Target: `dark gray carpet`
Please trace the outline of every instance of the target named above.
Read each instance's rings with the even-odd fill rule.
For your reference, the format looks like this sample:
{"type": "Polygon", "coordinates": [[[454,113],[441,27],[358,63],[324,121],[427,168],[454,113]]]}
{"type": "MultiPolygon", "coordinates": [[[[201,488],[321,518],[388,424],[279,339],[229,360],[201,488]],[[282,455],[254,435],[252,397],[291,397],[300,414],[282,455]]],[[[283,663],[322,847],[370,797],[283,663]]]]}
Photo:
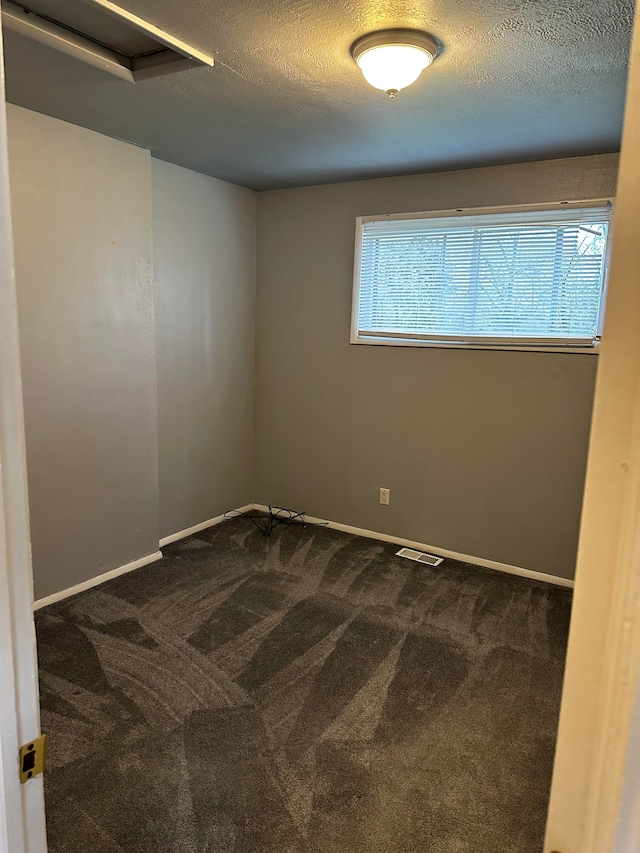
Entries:
{"type": "Polygon", "coordinates": [[[164,560],[38,612],[36,619],[41,669],[42,724],[51,745],[46,791],[50,853],[415,853],[541,853],[551,773],[571,598],[566,590],[450,561],[432,569],[394,556],[397,547],[317,527],[280,527],[266,540],[245,520],[232,520],[167,548],[164,560]]]}

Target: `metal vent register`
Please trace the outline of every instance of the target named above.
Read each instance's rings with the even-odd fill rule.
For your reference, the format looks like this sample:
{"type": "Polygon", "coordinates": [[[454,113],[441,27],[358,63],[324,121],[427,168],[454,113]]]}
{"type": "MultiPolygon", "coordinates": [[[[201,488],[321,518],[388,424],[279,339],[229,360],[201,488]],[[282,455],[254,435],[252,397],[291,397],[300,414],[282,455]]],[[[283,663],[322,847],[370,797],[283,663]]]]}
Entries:
{"type": "Polygon", "coordinates": [[[432,566],[437,566],[443,562],[443,558],[404,547],[395,554],[399,556],[432,566]]]}

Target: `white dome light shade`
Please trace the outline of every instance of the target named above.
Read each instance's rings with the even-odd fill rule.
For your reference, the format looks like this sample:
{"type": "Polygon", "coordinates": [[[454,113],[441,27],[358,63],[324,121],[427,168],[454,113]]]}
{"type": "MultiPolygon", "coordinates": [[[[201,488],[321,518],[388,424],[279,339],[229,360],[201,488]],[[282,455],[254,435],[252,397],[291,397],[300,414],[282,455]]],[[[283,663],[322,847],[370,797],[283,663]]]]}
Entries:
{"type": "Polygon", "coordinates": [[[365,78],[372,86],[386,92],[393,98],[399,91],[415,82],[426,67],[431,64],[437,52],[437,46],[434,40],[425,33],[414,31],[400,31],[396,30],[369,34],[358,40],[352,47],[352,56],[360,68],[365,78]]]}
{"type": "Polygon", "coordinates": [[[366,80],[374,87],[386,92],[391,91],[398,91],[408,86],[417,80],[422,71],[431,63],[432,57],[422,49],[407,45],[384,45],[377,47],[371,48],[360,56],[357,62],[366,80]]]}

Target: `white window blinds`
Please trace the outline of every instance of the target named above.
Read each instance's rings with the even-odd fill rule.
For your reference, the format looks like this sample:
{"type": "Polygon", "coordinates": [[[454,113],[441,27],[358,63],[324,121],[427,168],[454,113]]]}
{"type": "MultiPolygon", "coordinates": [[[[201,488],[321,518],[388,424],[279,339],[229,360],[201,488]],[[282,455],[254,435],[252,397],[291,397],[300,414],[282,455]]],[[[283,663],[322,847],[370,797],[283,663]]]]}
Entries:
{"type": "Polygon", "coordinates": [[[493,213],[479,211],[442,216],[363,218],[360,222],[355,281],[354,318],[354,340],[363,342],[432,341],[503,345],[592,346],[598,338],[605,269],[605,256],[611,204],[591,203],[595,206],[493,213]]]}

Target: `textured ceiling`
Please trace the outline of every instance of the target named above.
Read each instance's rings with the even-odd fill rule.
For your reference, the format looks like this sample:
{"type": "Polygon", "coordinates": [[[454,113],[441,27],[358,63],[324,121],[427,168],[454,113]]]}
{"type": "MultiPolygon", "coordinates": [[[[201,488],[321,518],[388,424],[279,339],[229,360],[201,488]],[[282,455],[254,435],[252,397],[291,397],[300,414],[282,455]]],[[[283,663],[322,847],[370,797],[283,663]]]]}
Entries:
{"type": "MultiPolygon", "coordinates": [[[[155,156],[243,185],[262,189],[619,150],[633,0],[330,0],[118,0],[125,7],[217,58],[215,65],[131,85],[8,31],[5,35],[7,94],[11,102],[150,148],[155,156]],[[385,27],[411,27],[429,30],[442,44],[441,54],[416,83],[393,100],[367,85],[348,54],[351,43],[365,32],[385,27]]],[[[47,14],[77,8],[80,0],[47,0],[47,14]]]]}

